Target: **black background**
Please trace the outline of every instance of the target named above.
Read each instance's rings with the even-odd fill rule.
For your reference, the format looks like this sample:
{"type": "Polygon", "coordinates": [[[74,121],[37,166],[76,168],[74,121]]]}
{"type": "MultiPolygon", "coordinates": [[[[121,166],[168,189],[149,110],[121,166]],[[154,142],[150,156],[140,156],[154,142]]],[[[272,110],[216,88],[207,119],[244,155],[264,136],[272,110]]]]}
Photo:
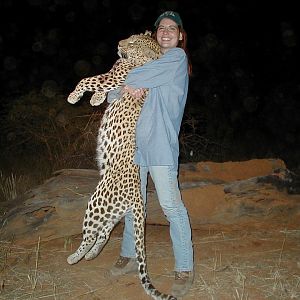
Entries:
{"type": "Polygon", "coordinates": [[[9,114],[7,103],[17,103],[20,96],[33,90],[48,91],[47,95],[50,99],[59,94],[68,95],[81,78],[107,72],[117,58],[116,46],[119,40],[127,37],[131,34],[143,32],[147,29],[153,30],[152,26],[157,16],[165,10],[175,10],[179,12],[188,35],[188,46],[193,66],[185,118],[193,121],[197,128],[192,130],[185,125],[183,130],[192,132],[195,138],[199,136],[204,137],[226,149],[226,155],[219,157],[211,153],[210,157],[199,157],[200,159],[233,160],[266,157],[283,158],[291,169],[299,169],[299,103],[300,99],[299,64],[299,22],[298,11],[291,1],[219,1],[215,0],[205,1],[130,1],[88,0],[82,1],[60,0],[1,0],[0,5],[2,23],[0,39],[1,69],[1,105],[2,117],[9,114]]]}

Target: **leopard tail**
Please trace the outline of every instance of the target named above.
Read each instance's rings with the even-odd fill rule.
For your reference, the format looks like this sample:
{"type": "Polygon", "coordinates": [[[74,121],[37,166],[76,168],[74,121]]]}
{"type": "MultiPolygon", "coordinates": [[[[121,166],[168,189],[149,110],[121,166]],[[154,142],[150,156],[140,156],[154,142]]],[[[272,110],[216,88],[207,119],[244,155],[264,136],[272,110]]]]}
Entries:
{"type": "Polygon", "coordinates": [[[146,293],[154,299],[157,300],[176,300],[177,298],[171,295],[165,294],[156,289],[151,282],[150,278],[148,274],[146,259],[145,250],[145,241],[144,237],[145,231],[145,221],[143,222],[139,219],[137,211],[145,209],[143,208],[139,208],[135,206],[133,209],[135,234],[136,240],[135,248],[136,250],[136,255],[138,263],[138,271],[140,280],[143,287],[146,293]]]}

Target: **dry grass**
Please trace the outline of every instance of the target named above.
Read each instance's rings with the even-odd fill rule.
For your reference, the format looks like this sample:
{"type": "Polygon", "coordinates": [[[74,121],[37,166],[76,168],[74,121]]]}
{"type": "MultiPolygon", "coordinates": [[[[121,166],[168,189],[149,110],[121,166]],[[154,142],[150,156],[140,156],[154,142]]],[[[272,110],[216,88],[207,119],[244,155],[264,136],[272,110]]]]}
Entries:
{"type": "Polygon", "coordinates": [[[228,155],[229,151],[228,145],[223,144],[215,141],[208,137],[203,129],[203,121],[192,116],[188,114],[186,114],[183,120],[181,129],[179,137],[180,147],[180,157],[182,162],[197,161],[209,160],[220,161],[224,161],[228,155]]]}
{"type": "MultiPolygon", "coordinates": [[[[235,300],[284,299],[300,299],[300,267],[299,263],[300,237],[300,230],[267,233],[263,232],[220,232],[206,233],[199,231],[194,231],[195,263],[196,276],[195,282],[190,293],[185,299],[235,300]]],[[[68,254],[75,249],[80,240],[68,239],[52,245],[44,245],[39,239],[33,247],[21,247],[10,241],[1,241],[0,246],[0,284],[1,288],[0,299],[113,299],[148,299],[141,289],[137,278],[127,277],[113,281],[107,274],[107,270],[118,254],[120,243],[120,237],[113,236],[97,261],[87,263],[83,262],[72,267],[67,265],[65,260],[68,254]]],[[[163,236],[168,233],[166,228],[152,228],[148,230],[147,241],[147,253],[151,276],[154,282],[158,285],[171,280],[172,275],[170,271],[172,262],[172,255],[169,243],[163,236]],[[152,230],[157,231],[154,236],[152,230]]]]}
{"type": "Polygon", "coordinates": [[[10,192],[14,191],[14,185],[8,186],[9,183],[14,184],[19,178],[15,174],[21,174],[24,178],[29,176],[41,178],[37,184],[46,179],[54,171],[63,168],[92,168],[96,167],[95,157],[96,141],[99,126],[103,113],[104,108],[91,110],[90,106],[86,104],[75,108],[70,108],[65,98],[61,96],[56,99],[57,103],[50,103],[41,94],[32,92],[22,97],[8,108],[9,112],[5,118],[1,121],[4,125],[2,131],[2,138],[3,148],[0,156],[2,175],[7,179],[4,185],[4,193],[11,198],[16,196],[10,192]]]}
{"type": "MultiPolygon", "coordinates": [[[[280,241],[280,234],[275,233],[276,236],[261,237],[257,236],[253,238],[241,236],[239,239],[233,239],[231,242],[233,249],[240,249],[240,251],[233,250],[231,255],[226,248],[222,251],[220,246],[215,252],[214,256],[210,257],[206,263],[201,263],[197,266],[202,270],[207,270],[200,273],[200,281],[197,294],[205,299],[237,299],[241,300],[252,299],[299,299],[300,295],[300,271],[297,262],[300,245],[299,235],[294,237],[285,232],[280,241]],[[261,248],[261,246],[251,246],[251,242],[254,245],[262,243],[266,244],[265,248],[255,251],[255,248],[261,248]],[[244,239],[248,239],[248,245],[249,249],[243,249],[244,239]],[[288,238],[290,246],[285,246],[288,238]],[[281,247],[271,248],[279,245],[281,247]]],[[[218,244],[223,243],[227,240],[221,239],[218,244]]],[[[212,243],[218,243],[214,238],[212,243]]]]}
{"type": "MultiPolygon", "coordinates": [[[[34,123],[25,122],[22,126],[16,126],[20,132],[19,143],[10,143],[2,152],[0,176],[0,200],[1,204],[0,211],[0,216],[5,213],[4,207],[10,204],[20,196],[23,196],[25,192],[49,178],[54,171],[65,168],[96,168],[96,142],[99,124],[103,114],[103,111],[96,111],[92,113],[77,115],[70,117],[70,121],[63,126],[54,122],[53,118],[46,115],[40,118],[44,121],[38,126],[34,123]],[[22,152],[20,149],[26,149],[22,152]]],[[[6,134],[10,133],[11,128],[7,128],[6,134]]]]}
{"type": "Polygon", "coordinates": [[[27,181],[23,176],[17,175],[13,173],[6,175],[0,170],[0,201],[12,201],[16,199],[18,195],[25,191],[24,190],[24,189],[26,185],[27,181]]]}

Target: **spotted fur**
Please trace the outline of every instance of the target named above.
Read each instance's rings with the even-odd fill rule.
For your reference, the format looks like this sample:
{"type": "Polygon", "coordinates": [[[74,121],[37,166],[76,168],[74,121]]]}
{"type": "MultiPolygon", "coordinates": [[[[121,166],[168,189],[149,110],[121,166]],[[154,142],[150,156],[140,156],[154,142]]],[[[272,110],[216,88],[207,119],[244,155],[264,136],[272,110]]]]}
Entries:
{"type": "MultiPolygon", "coordinates": [[[[100,172],[100,181],[88,203],[83,223],[83,239],[79,248],[67,260],[69,264],[75,264],[84,257],[87,261],[95,258],[101,251],[106,243],[113,228],[128,211],[132,209],[135,240],[135,246],[140,280],[145,292],[154,299],[162,299],[175,300],[173,296],[161,293],[153,286],[148,275],[145,252],[144,230],[145,224],[144,210],[140,184],[139,167],[132,162],[135,150],[135,126],[147,93],[140,99],[134,99],[126,92],[120,99],[113,102],[105,111],[99,130],[97,144],[97,156],[100,172]]],[[[86,90],[96,92],[97,104],[102,102],[105,97],[107,91],[114,89],[123,83],[129,70],[148,61],[158,58],[160,54],[160,49],[156,42],[147,34],[134,35],[119,43],[119,54],[122,58],[118,60],[111,70],[106,74],[84,79],[78,84],[74,92],[69,95],[68,102],[73,103],[78,101],[86,90]]],[[[95,105],[95,101],[90,104],[95,105]]]]}
{"type": "Polygon", "coordinates": [[[110,71],[104,74],[99,75],[82,79],[76,86],[74,91],[70,93],[67,100],[69,103],[74,104],[80,100],[80,99],[86,91],[94,92],[89,103],[93,106],[100,105],[106,98],[107,93],[119,86],[124,82],[129,71],[133,68],[142,65],[148,61],[155,59],[159,57],[158,46],[155,40],[151,39],[151,32],[147,31],[145,34],[135,35],[130,36],[129,39],[121,40],[118,45],[118,54],[120,58],[116,62],[110,71]]]}

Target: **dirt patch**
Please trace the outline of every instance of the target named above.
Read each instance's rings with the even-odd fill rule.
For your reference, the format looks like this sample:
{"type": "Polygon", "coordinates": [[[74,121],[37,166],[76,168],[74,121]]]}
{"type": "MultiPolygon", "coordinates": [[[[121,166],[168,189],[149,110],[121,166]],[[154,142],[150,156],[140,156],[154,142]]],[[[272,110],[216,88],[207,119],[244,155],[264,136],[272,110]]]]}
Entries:
{"type": "MultiPolygon", "coordinates": [[[[246,225],[236,230],[229,226],[216,228],[205,226],[201,229],[193,230],[193,238],[195,254],[195,281],[190,293],[183,299],[225,299],[299,299],[300,295],[300,228],[273,228],[271,223],[269,227],[257,227],[255,231],[249,229],[246,225]]],[[[113,279],[109,274],[109,269],[118,257],[122,235],[122,223],[115,228],[108,243],[100,255],[93,261],[80,261],[77,265],[69,266],[66,261],[67,256],[76,249],[81,240],[81,235],[66,239],[58,239],[46,242],[39,240],[34,246],[28,247],[17,246],[12,242],[4,242],[0,243],[1,263],[1,288],[0,299],[95,299],[108,300],[112,299],[129,300],[136,300],[149,299],[144,292],[137,275],[128,275],[113,279]]],[[[168,292],[172,283],[173,273],[173,255],[167,226],[159,226],[147,225],[147,256],[150,274],[153,284],[162,291],[168,292]]]]}
{"type": "MultiPolygon", "coordinates": [[[[220,164],[207,162],[182,166],[180,176],[183,197],[191,218],[195,258],[195,281],[190,293],[183,299],[225,300],[300,299],[300,196],[288,194],[286,190],[279,190],[271,184],[258,181],[259,176],[266,178],[278,168],[285,168],[284,162],[276,160],[255,160],[247,162],[231,162],[220,164]]],[[[97,181],[97,172],[88,170],[64,170],[30,193],[28,199],[10,211],[10,217],[5,220],[10,233],[5,240],[2,230],[0,245],[0,299],[45,299],[66,300],[70,299],[99,300],[137,300],[150,299],[145,293],[136,274],[114,278],[109,275],[109,270],[119,255],[122,236],[123,224],[119,223],[112,233],[110,239],[98,257],[91,261],[82,260],[78,264],[71,266],[67,264],[66,258],[76,250],[81,241],[81,223],[86,203],[97,181]]],[[[152,282],[160,291],[169,293],[172,284],[174,260],[167,223],[156,200],[155,192],[150,183],[148,194],[149,198],[146,234],[146,244],[148,268],[152,282]]]]}

